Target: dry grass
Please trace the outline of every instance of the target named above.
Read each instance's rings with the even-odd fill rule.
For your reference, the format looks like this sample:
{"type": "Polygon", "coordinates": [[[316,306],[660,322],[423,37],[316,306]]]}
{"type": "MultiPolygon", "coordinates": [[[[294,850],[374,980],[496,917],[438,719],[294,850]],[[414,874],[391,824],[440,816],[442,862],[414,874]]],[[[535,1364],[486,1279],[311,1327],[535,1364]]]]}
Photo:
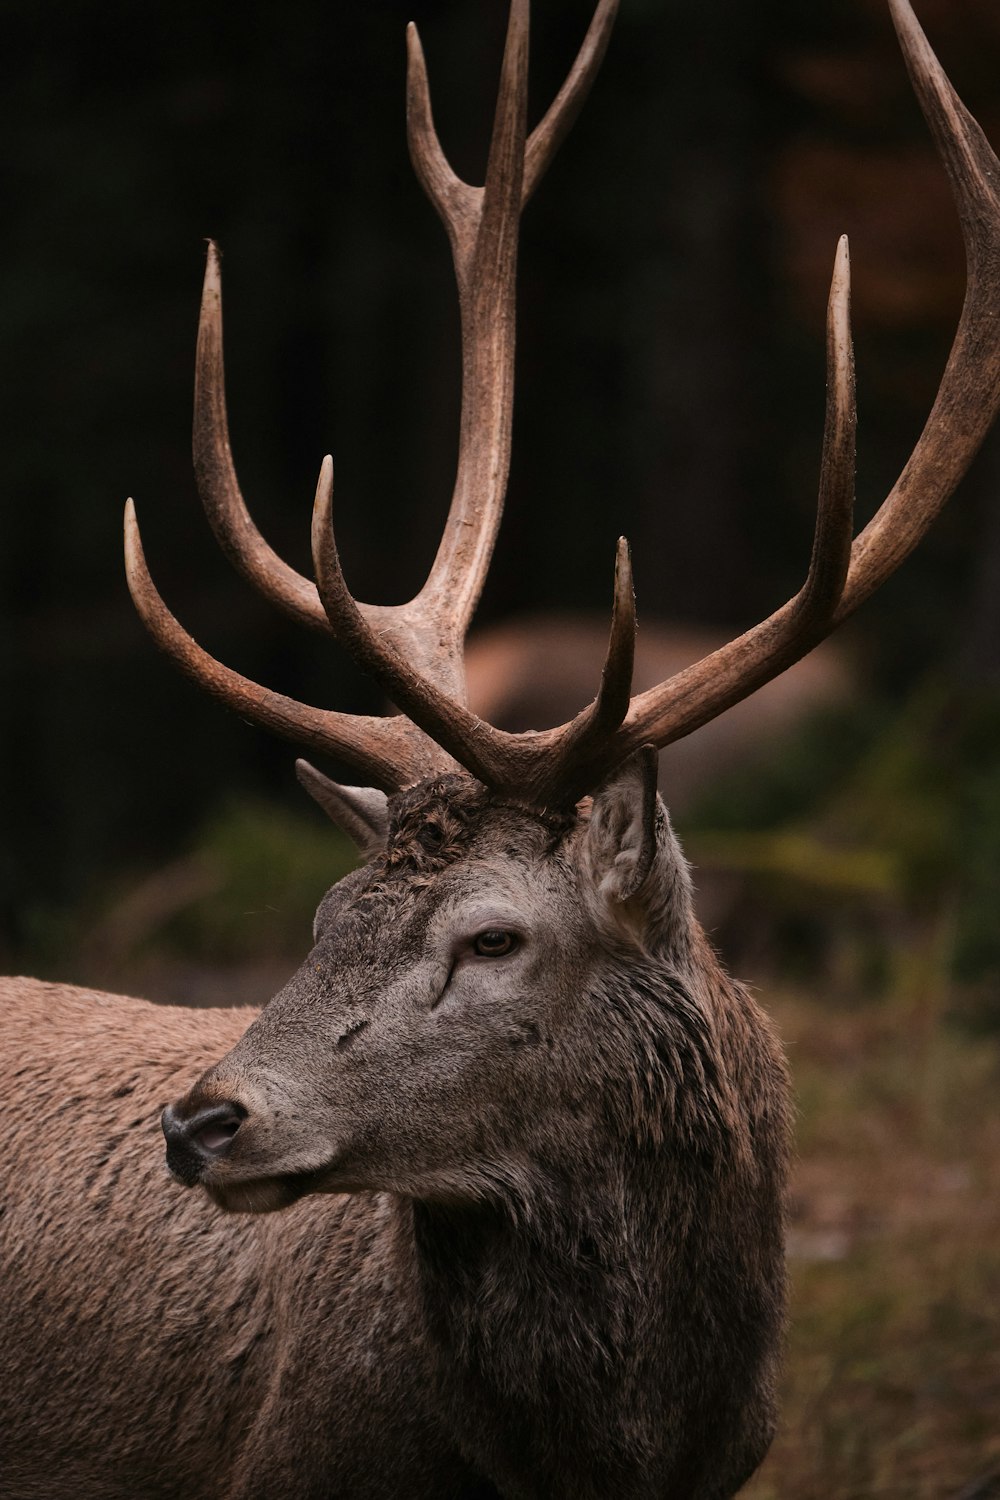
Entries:
{"type": "Polygon", "coordinates": [[[995,1041],[956,1036],[924,1008],[845,1012],[789,998],[775,1007],[788,1042],[799,1095],[800,1125],[791,1232],[792,1312],[781,1426],[770,1456],[743,1494],[750,1500],[980,1500],[1000,1496],[1000,1048],[995,1041]]]}

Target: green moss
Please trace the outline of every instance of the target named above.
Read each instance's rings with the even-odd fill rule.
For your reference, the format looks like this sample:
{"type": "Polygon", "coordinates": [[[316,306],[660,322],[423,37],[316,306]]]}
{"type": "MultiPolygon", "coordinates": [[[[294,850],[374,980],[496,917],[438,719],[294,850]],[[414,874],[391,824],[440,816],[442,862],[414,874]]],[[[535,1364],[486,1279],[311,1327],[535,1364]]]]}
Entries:
{"type": "Polygon", "coordinates": [[[325,890],[358,863],[354,846],[330,824],[265,803],[233,801],[207,823],[196,840],[192,855],[195,864],[211,874],[211,888],[198,894],[197,899],[168,918],[156,934],[157,944],[181,953],[218,962],[251,960],[259,956],[303,955],[310,945],[312,917],[325,890]]]}
{"type": "Polygon", "coordinates": [[[685,845],[699,870],[739,877],[741,894],[721,943],[740,964],[740,917],[760,947],[760,933],[773,930],[766,948],[775,970],[843,989],[890,995],[948,988],[948,1010],[978,1029],[1000,1028],[1000,698],[933,678],[892,714],[853,709],[805,727],[762,767],[717,787],[687,824],[685,845]],[[809,936],[805,945],[794,940],[795,926],[809,936]]]}

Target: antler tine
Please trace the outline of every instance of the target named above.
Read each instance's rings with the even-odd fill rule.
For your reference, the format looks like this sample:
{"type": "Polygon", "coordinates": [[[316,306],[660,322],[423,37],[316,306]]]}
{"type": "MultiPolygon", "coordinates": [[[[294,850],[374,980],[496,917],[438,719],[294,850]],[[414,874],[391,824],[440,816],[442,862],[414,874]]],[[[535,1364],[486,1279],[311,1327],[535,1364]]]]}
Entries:
{"type": "Polygon", "coordinates": [[[540,123],[532,132],[527,142],[522,199],[523,204],[530,198],[576,118],[603,60],[618,11],[619,0],[600,0],[576,59],[565,82],[540,123]]]}
{"type": "Polygon", "coordinates": [[[336,635],[349,647],[355,660],[380,684],[391,700],[439,745],[476,776],[489,784],[496,776],[489,743],[496,732],[418,672],[396,649],[390,640],[368,624],[347,586],[338,556],[332,519],[333,465],[329,455],[323,461],[316,491],[312,528],[312,550],[319,594],[336,635]]]}
{"type": "MultiPolygon", "coordinates": [[[[329,634],[333,628],[312,580],[297,573],[272,549],[258,531],[246,507],[236,475],[229,438],[225,391],[220,257],[216,244],[209,242],[200,315],[196,363],[193,439],[194,465],[200,497],[215,536],[234,566],[266,597],[300,623],[329,634]]],[[[434,676],[440,686],[462,693],[464,679],[458,650],[433,638],[424,619],[403,606],[381,606],[358,603],[357,608],[374,629],[391,634],[411,657],[434,676]]]]}
{"type": "Polygon", "coordinates": [[[328,456],[321,467],[313,513],[312,546],[319,593],[336,634],[349,646],[356,661],[377,680],[394,703],[467,770],[488,785],[531,802],[560,804],[574,800],[592,784],[593,768],[602,766],[602,753],[627,712],[630,699],[636,629],[635,604],[629,547],[625,538],[619,538],[616,555],[615,590],[609,643],[598,693],[593,703],[561,730],[519,736],[494,729],[428,681],[363,617],[344,580],[332,522],[333,466],[328,456]]]}
{"type": "Polygon", "coordinates": [[[305,626],[329,632],[330,627],[313,583],[288,566],[260,534],[248,512],[237,477],[230,444],[225,389],[220,255],[215,242],[209,241],[203,286],[196,357],[193,433],[193,459],[197,486],[206,515],[223,552],[252,585],[305,626]]]}
{"type": "Polygon", "coordinates": [[[518,223],[521,210],[570,127],[604,55],[618,0],[600,1],[577,58],[557,98],[529,140],[525,142],[529,13],[528,0],[512,0],[485,188],[479,189],[461,181],[448,163],[434,129],[424,56],[415,27],[409,30],[408,125],[411,156],[417,174],[446,227],[453,251],[462,325],[462,408],[458,466],[452,501],[438,552],[424,587],[408,609],[429,618],[454,642],[461,642],[481,593],[501,517],[509,467],[513,391],[514,307],[518,223]]]}
{"type": "Polygon", "coordinates": [[[617,543],[611,630],[600,686],[592,708],[580,716],[581,739],[590,732],[591,724],[594,733],[607,734],[621,724],[628,710],[631,692],[637,624],[630,548],[626,537],[620,537],[617,543]]]}
{"type": "MultiPolygon", "coordinates": [[[[408,106],[408,129],[411,159],[423,187],[439,213],[450,235],[474,213],[476,189],[463,182],[449,165],[434,126],[425,58],[417,27],[411,22],[407,30],[409,75],[408,106]]],[[[619,0],[600,0],[569,74],[546,113],[527,139],[522,188],[522,207],[527,203],[573,124],[603,61],[619,6],[619,0]]]]}
{"type": "Polygon", "coordinates": [[[958,329],[933,408],[911,456],[887,499],[854,543],[848,576],[835,624],[848,617],[911,552],[958,485],[1000,408],[1000,164],[976,121],[962,105],[933,52],[907,0],[890,0],[890,9],[914,88],[948,175],[962,228],[967,264],[967,290],[958,329]]]}
{"type": "Polygon", "coordinates": [[[566,725],[542,735],[534,745],[526,744],[525,766],[518,772],[525,795],[544,804],[556,801],[571,802],[593,787],[595,772],[599,780],[608,746],[629,710],[637,624],[630,551],[627,540],[622,536],[617,543],[614,597],[608,646],[597,698],[566,725]]]}
{"type": "Polygon", "coordinates": [[[447,766],[447,756],[406,720],[352,715],[317,709],[266,689],[221,664],[194,641],[168,609],[151,580],[144,554],[132,499],[127,500],[124,522],[126,572],[131,596],[142,621],[158,645],[189,677],[245,718],[318,753],[343,758],[385,790],[395,791],[447,766]]]}
{"type": "Polygon", "coordinates": [[[434,124],[425,56],[416,23],[410,22],[407,28],[407,133],[411,162],[422,187],[438,213],[448,233],[455,259],[466,254],[469,237],[474,235],[479,190],[460,179],[447,161],[434,124]]]}
{"type": "Polygon", "coordinates": [[[827,392],[816,524],[809,570],[805,583],[793,602],[796,629],[805,637],[829,624],[843,591],[850,561],[855,491],[857,415],[853,345],[850,320],[850,266],[848,238],[843,234],[838,243],[827,311],[826,334],[827,392]]]}
{"type": "Polygon", "coordinates": [[[422,54],[415,30],[410,32],[409,140],[415,168],[446,227],[452,249],[459,299],[462,339],[462,399],[458,464],[452,500],[439,548],[425,585],[413,603],[416,610],[430,618],[454,641],[462,641],[486,576],[501,516],[509,469],[513,387],[517,239],[524,168],[529,20],[527,0],[512,0],[485,183],[480,189],[461,182],[447,165],[433,129],[422,54]]]}
{"type": "Polygon", "coordinates": [[[828,630],[844,585],[849,555],[853,509],[856,416],[853,357],[849,318],[849,260],[846,236],[838,244],[827,315],[827,397],[820,485],[812,553],[806,581],[796,596],[763,623],[663,683],[633,699],[618,733],[606,733],[582,754],[562,751],[579,735],[579,718],[553,732],[552,764],[539,780],[551,798],[562,777],[569,795],[580,795],[604,770],[646,743],[663,745],[703,724],[768,680],[810,649],[828,630]]]}

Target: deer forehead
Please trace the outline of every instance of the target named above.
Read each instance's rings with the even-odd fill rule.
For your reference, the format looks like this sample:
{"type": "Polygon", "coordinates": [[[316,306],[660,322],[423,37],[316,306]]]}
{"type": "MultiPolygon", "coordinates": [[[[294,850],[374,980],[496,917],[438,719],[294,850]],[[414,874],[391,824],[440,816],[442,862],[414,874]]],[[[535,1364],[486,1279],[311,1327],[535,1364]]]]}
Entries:
{"type": "Polygon", "coordinates": [[[557,830],[547,818],[506,806],[492,806],[485,800],[473,816],[438,802],[425,803],[418,816],[407,816],[391,829],[386,851],[364,867],[349,874],[326,892],[317,909],[314,924],[314,941],[329,948],[331,939],[342,954],[353,948],[370,958],[423,943],[431,926],[438,937],[441,927],[482,918],[483,926],[519,911],[523,920],[560,904],[560,894],[573,888],[572,822],[562,819],[557,830]]]}
{"type": "Polygon", "coordinates": [[[579,918],[584,911],[576,896],[576,861],[563,842],[554,845],[549,830],[521,817],[502,813],[487,819],[458,842],[430,854],[421,848],[409,858],[372,867],[366,885],[352,898],[340,919],[364,932],[367,940],[396,948],[422,946],[431,953],[449,942],[493,926],[544,930],[564,926],[571,914],[579,918]]]}
{"type": "Polygon", "coordinates": [[[386,871],[432,873],[453,865],[459,856],[473,853],[482,858],[499,857],[536,859],[558,846],[577,823],[575,813],[552,815],[505,800],[465,775],[441,777],[393,797],[390,802],[390,823],[383,863],[386,871]]]}

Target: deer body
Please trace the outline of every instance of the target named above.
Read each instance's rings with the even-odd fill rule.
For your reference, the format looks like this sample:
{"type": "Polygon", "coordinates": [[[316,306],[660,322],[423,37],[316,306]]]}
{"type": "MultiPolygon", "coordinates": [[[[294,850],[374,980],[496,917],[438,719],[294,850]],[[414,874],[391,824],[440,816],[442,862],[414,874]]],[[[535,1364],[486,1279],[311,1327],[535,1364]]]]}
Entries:
{"type": "Polygon", "coordinates": [[[307,963],[243,1036],[251,1012],[193,1012],[21,981],[3,1054],[5,1117],[17,1123],[7,1151],[36,1166],[18,1177],[0,1232],[6,1278],[0,1325],[0,1460],[11,1500],[66,1492],[98,1497],[428,1496],[718,1496],[731,1494],[762,1458],[773,1426],[773,1376],[783,1315],[782,1200],[786,1151],[785,1081],[780,1051],[755,1003],[724,976],[690,916],[686,870],[661,813],[656,860],[625,917],[598,894],[621,840],[603,849],[589,823],[555,828],[451,778],[445,791],[409,806],[383,857],[334,888],[320,912],[318,942],[307,963]],[[249,1108],[233,1149],[202,1181],[223,1206],[285,1210],[225,1216],[203,1195],[165,1191],[157,1138],[160,1109],[201,1067],[207,1070],[184,1106],[192,1112],[223,1091],[249,1108]],[[470,909],[473,921],[518,922],[522,948],[508,961],[457,958],[449,977],[441,963],[470,909]],[[447,847],[428,854],[420,834],[449,820],[447,847]],[[25,1307],[46,1355],[26,1358],[25,1307]],[[50,1036],[57,1064],[36,1057],[39,1027],[50,1036]]]}
{"type": "MultiPolygon", "coordinates": [[[[65,1066],[46,1070],[47,1094],[39,1098],[37,1073],[24,1078],[24,1115],[32,1136],[60,1137],[59,1165],[15,1182],[2,1228],[4,1295],[0,1311],[0,1475],[6,1496],[206,1497],[266,1495],[458,1493],[467,1468],[450,1449],[428,1394],[429,1369],[419,1343],[393,1204],[369,1196],[310,1198],[284,1216],[226,1217],[201,1194],[164,1193],[159,1118],[164,1102],[238,1039],[252,1011],[194,1012],[24,981],[18,998],[18,1034],[8,1039],[7,1061],[31,1055],[30,1035],[44,1026],[65,1066]],[[80,1189],[75,1206],[61,1186],[69,1179],[80,1189]]],[[[17,1107],[5,1076],[6,1114],[17,1107]]]]}
{"type": "Polygon", "coordinates": [[[169,613],[147,570],[131,502],[126,511],[126,567],[136,607],[159,644],[194,679],[247,718],[360,770],[375,786],[343,787],[301,762],[302,781],[368,859],[320,904],[312,953],[259,1016],[152,1009],[140,1002],[9,980],[0,1005],[0,1080],[6,1198],[0,1218],[0,1486],[5,1500],[321,1500],[446,1500],[726,1500],[755,1468],[769,1442],[784,1302],[782,1211],[787,1152],[787,1085],[780,1050],[760,1009],[721,969],[692,914],[688,872],[655,789],[656,751],[711,720],[802,657],[894,571],[942,508],[1000,408],[1000,165],[943,74],[905,0],[888,0],[911,74],[952,183],[967,244],[970,289],[937,400],[911,460],[867,528],[852,540],[855,420],[846,239],[838,248],[828,314],[828,401],[813,553],[802,590],[766,620],[657,685],[631,695],[635,618],[628,545],[619,543],[609,644],[597,696],[570,722],[538,733],[506,734],[469,709],[463,646],[499,525],[510,452],[517,231],[520,214],[578,110],[607,46],[616,0],[600,0],[577,60],[543,120],[527,134],[528,0],[513,0],[484,187],[457,178],[434,131],[423,52],[410,29],[408,127],[413,164],[449,235],[458,286],[463,340],[463,402],[456,487],[440,547],[423,589],[405,606],[360,605],[347,589],[332,533],[332,462],[322,465],[313,518],[315,584],[291,570],[255,531],[236,480],[226,421],[218,253],[210,247],[197,356],[194,450],[199,489],[217,537],[244,573],[299,621],[340,638],[403,712],[369,719],[304,705],[252,683],[210,657],[169,613]],[[161,1108],[168,1166],[187,1197],[164,1183],[155,1120],[161,1108]]]}

